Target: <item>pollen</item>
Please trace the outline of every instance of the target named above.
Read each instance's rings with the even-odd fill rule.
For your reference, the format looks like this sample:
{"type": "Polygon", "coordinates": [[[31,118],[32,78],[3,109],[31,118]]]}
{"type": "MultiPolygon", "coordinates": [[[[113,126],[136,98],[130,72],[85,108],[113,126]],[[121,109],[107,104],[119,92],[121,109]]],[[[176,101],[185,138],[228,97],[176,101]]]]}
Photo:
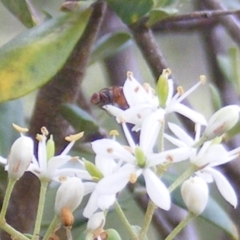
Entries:
{"type": "Polygon", "coordinates": [[[204,75],[200,75],[200,81],[203,86],[206,82],[206,76],[204,75]]]}
{"type": "Polygon", "coordinates": [[[84,132],[80,132],[80,133],[72,135],[70,135],[66,137],[65,136],[65,140],[70,142],[75,141],[76,141],[82,138],[84,134],[84,132]]]}
{"type": "Polygon", "coordinates": [[[181,96],[184,92],[184,90],[182,86],[178,86],[177,89],[178,94],[181,96]]]}
{"type": "Polygon", "coordinates": [[[46,127],[43,126],[41,129],[41,133],[46,136],[48,136],[49,132],[46,127]]]}
{"type": "Polygon", "coordinates": [[[119,136],[119,132],[116,130],[111,130],[109,133],[110,136],[119,136]]]}
{"type": "Polygon", "coordinates": [[[137,175],[134,173],[133,172],[130,176],[129,181],[130,183],[134,184],[137,180],[137,175]]]}
{"type": "Polygon", "coordinates": [[[36,140],[40,141],[38,142],[42,141],[43,137],[41,134],[36,134],[36,140]]]}
{"type": "Polygon", "coordinates": [[[16,124],[12,123],[13,128],[20,133],[24,133],[28,132],[28,129],[26,128],[21,127],[16,124]]]}
{"type": "Polygon", "coordinates": [[[131,71],[127,71],[127,78],[130,80],[132,80],[133,74],[131,71]]]}

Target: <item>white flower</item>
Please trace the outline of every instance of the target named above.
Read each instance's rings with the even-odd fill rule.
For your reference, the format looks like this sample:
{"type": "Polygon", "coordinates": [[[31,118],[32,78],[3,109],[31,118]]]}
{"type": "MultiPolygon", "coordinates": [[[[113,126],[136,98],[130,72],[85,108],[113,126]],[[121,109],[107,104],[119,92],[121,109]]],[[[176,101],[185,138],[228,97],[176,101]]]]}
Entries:
{"type": "MultiPolygon", "coordinates": [[[[219,191],[226,201],[236,208],[237,202],[237,198],[235,192],[230,184],[224,176],[218,171],[213,168],[220,165],[221,165],[230,161],[238,157],[240,149],[239,147],[231,151],[226,151],[222,144],[215,144],[210,141],[207,141],[202,145],[200,149],[195,149],[192,153],[189,161],[200,169],[196,172],[197,176],[202,177],[205,181],[209,183],[215,181],[216,184],[219,191]]],[[[196,133],[197,137],[193,140],[179,127],[175,124],[169,123],[169,127],[175,135],[179,137],[182,140],[175,139],[167,135],[164,136],[174,144],[178,146],[189,146],[190,150],[194,144],[199,139],[200,127],[196,133]]]]}
{"type": "Polygon", "coordinates": [[[71,212],[73,212],[80,204],[82,200],[84,193],[84,187],[82,182],[79,178],[73,177],[74,178],[69,178],[61,184],[56,193],[55,205],[54,210],[55,208],[55,213],[60,216],[61,214],[62,209],[66,208],[67,209],[71,212]]]}
{"type": "MultiPolygon", "coordinates": [[[[23,136],[23,135],[17,139],[13,144],[11,148],[10,153],[7,159],[7,162],[6,169],[8,172],[9,177],[10,177],[17,180],[22,176],[27,169],[33,157],[33,140],[29,137],[23,136]]],[[[5,162],[3,158],[2,157],[2,161],[5,162]]]]}
{"type": "Polygon", "coordinates": [[[185,203],[189,211],[193,213],[196,216],[200,215],[204,210],[207,204],[209,191],[208,189],[208,185],[206,183],[202,178],[196,176],[190,178],[183,183],[181,187],[181,193],[183,200],[185,203]]]}
{"type": "Polygon", "coordinates": [[[186,148],[180,148],[159,153],[153,153],[153,149],[161,124],[157,113],[156,112],[143,122],[141,131],[139,147],[135,144],[124,122],[122,124],[124,131],[130,147],[127,148],[121,145],[117,142],[109,139],[103,139],[92,142],[93,149],[97,156],[99,156],[116,161],[121,166],[115,173],[105,177],[97,184],[95,191],[96,196],[108,195],[115,194],[122,190],[130,180],[133,184],[142,173],[145,180],[147,193],[153,202],[159,207],[166,210],[170,209],[170,195],[168,190],[162,181],[156,175],[151,168],[167,161],[179,161],[187,159],[190,153],[186,151],[186,148]]]}
{"type": "Polygon", "coordinates": [[[227,131],[231,129],[237,122],[239,118],[240,107],[236,105],[231,105],[224,107],[219,110],[215,113],[213,115],[210,119],[204,132],[203,135],[204,136],[209,140],[210,140],[225,133],[227,131]]]}
{"type": "MultiPolygon", "coordinates": [[[[54,180],[52,179],[59,181],[58,177],[61,176],[67,176],[69,172],[71,172],[70,168],[65,168],[59,169],[70,160],[73,158],[69,155],[67,155],[70,150],[74,144],[76,140],[80,139],[82,137],[83,133],[76,134],[66,138],[71,142],[67,145],[67,146],[63,151],[62,153],[56,156],[48,156],[47,152],[47,137],[48,133],[45,127],[40,130],[42,131],[42,135],[38,135],[37,138],[39,142],[38,147],[38,158],[37,160],[34,156],[33,160],[28,169],[28,171],[30,171],[38,177],[38,178],[43,179],[49,181],[54,180]],[[50,157],[49,159],[47,158],[50,157]]],[[[51,137],[48,141],[52,141],[51,137]]],[[[73,168],[72,171],[74,171],[73,168]]]]}
{"type": "MultiPolygon", "coordinates": [[[[133,130],[138,131],[141,127],[143,121],[145,117],[150,115],[156,111],[160,109],[159,101],[156,95],[154,95],[152,88],[148,86],[144,88],[144,86],[140,85],[138,81],[134,78],[131,72],[127,72],[127,78],[124,84],[123,89],[124,94],[129,106],[129,109],[123,110],[111,105],[105,105],[104,108],[119,120],[119,117],[125,119],[125,121],[131,123],[135,125],[133,130]]],[[[193,86],[193,87],[183,94],[178,93],[173,96],[173,83],[171,79],[168,82],[168,95],[165,109],[162,118],[166,114],[173,112],[176,112],[190,119],[196,123],[199,123],[206,126],[206,121],[204,117],[200,114],[186,106],[180,102],[184,99],[202,83],[200,82],[193,86]]],[[[162,114],[162,111],[159,112],[162,114]]]]}

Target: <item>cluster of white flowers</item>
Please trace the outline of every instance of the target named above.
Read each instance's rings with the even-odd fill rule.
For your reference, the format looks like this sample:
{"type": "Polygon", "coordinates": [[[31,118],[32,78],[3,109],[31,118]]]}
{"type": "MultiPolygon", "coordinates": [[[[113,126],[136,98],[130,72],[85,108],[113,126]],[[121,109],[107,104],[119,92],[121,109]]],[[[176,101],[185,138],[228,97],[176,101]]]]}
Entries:
{"type": "Polygon", "coordinates": [[[7,159],[0,158],[0,162],[4,164],[11,178],[19,179],[25,171],[30,171],[42,181],[46,181],[67,179],[58,190],[56,199],[55,210],[57,215],[61,215],[65,210],[73,212],[81,202],[83,196],[92,193],[82,214],[89,219],[88,228],[92,231],[102,229],[105,222],[104,211],[114,204],[119,193],[130,183],[134,184],[141,174],[145,181],[146,192],[154,204],[161,209],[169,210],[171,206],[171,200],[170,191],[158,175],[158,171],[165,163],[174,163],[188,160],[189,165],[194,169],[189,179],[184,182],[181,189],[183,199],[189,211],[196,215],[200,215],[206,206],[209,192],[207,183],[215,181],[217,187],[222,195],[234,208],[237,204],[237,197],[229,182],[215,167],[228,162],[238,157],[240,147],[231,151],[227,151],[221,142],[221,136],[235,125],[239,117],[240,107],[233,105],[224,107],[215,113],[207,123],[203,115],[184,105],[181,101],[185,98],[203,83],[203,78],[195,85],[183,94],[183,88],[178,88],[177,94],[173,95],[173,81],[169,79],[170,71],[166,68],[160,77],[155,92],[148,84],[140,85],[131,72],[127,72],[127,78],[123,87],[124,96],[129,108],[122,110],[120,106],[108,105],[102,107],[117,119],[115,120],[121,125],[128,144],[121,145],[114,137],[118,134],[113,130],[111,139],[102,139],[92,142],[92,148],[95,154],[95,164],[85,160],[77,159],[83,168],[79,170],[63,166],[73,158],[67,155],[76,140],[82,137],[82,133],[66,138],[71,142],[60,155],[54,156],[53,140],[51,136],[47,142],[48,133],[45,127],[41,129],[42,134],[37,136],[39,142],[37,159],[33,153],[33,143],[32,139],[21,134],[20,138],[16,140],[7,159]],[[193,140],[182,128],[173,123],[167,122],[166,116],[173,112],[178,113],[190,119],[196,126],[196,134],[193,140]],[[165,140],[170,141],[176,148],[168,150],[158,149],[157,146],[165,140]],[[133,138],[129,126],[139,134],[137,140],[133,138]],[[164,133],[167,126],[175,136],[164,133]]]}

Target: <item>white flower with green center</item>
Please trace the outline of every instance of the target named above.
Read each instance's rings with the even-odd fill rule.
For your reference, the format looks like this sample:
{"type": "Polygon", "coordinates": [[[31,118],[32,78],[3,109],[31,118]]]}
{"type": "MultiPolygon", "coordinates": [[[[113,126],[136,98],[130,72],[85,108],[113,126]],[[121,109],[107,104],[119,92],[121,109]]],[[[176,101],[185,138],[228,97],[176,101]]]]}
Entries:
{"type": "Polygon", "coordinates": [[[98,183],[95,189],[95,197],[102,196],[107,196],[118,193],[126,186],[128,182],[135,183],[138,177],[142,174],[145,180],[146,190],[151,200],[159,207],[166,210],[169,210],[171,201],[170,200],[170,195],[168,189],[151,168],[170,160],[175,162],[187,159],[191,153],[185,147],[162,152],[160,153],[153,153],[153,149],[161,124],[158,114],[155,112],[143,122],[140,137],[140,142],[139,146],[135,144],[125,123],[122,123],[123,129],[130,147],[126,147],[111,139],[103,139],[92,142],[92,147],[97,156],[104,158],[110,159],[115,162],[115,161],[121,166],[115,173],[105,177],[98,183]]]}
{"type": "MultiPolygon", "coordinates": [[[[237,204],[237,198],[235,192],[230,184],[223,174],[213,168],[215,167],[224,164],[238,157],[240,151],[240,147],[235,149],[231,151],[227,151],[222,144],[216,144],[212,141],[206,141],[199,149],[195,149],[192,153],[190,160],[191,164],[195,165],[198,170],[194,173],[198,176],[203,178],[206,182],[210,183],[214,181],[216,184],[219,191],[226,201],[228,201],[235,209],[237,204]]],[[[165,134],[165,138],[174,144],[180,147],[187,146],[191,149],[195,143],[199,140],[200,134],[200,127],[196,132],[196,136],[195,141],[190,137],[178,126],[174,124],[170,123],[168,125],[171,130],[179,139],[176,139],[165,134]]]]}
{"type": "Polygon", "coordinates": [[[73,158],[69,155],[67,155],[69,151],[70,151],[76,140],[80,139],[83,135],[83,133],[81,133],[67,137],[66,136],[66,140],[70,142],[60,155],[54,156],[55,149],[54,148],[54,143],[52,137],[47,141],[47,137],[48,133],[47,129],[43,127],[41,130],[42,134],[37,135],[37,138],[39,142],[38,147],[38,158],[37,160],[34,156],[33,160],[28,169],[28,171],[30,171],[34,174],[40,179],[43,179],[49,181],[54,180],[59,181],[59,177],[62,176],[67,176],[69,172],[75,171],[73,169],[65,168],[61,168],[61,167],[73,158]]]}
{"type": "Polygon", "coordinates": [[[167,114],[172,112],[176,112],[190,119],[194,122],[202,125],[206,125],[206,121],[203,115],[193,110],[181,103],[182,100],[184,99],[198,87],[202,84],[203,81],[200,81],[191,88],[186,92],[182,94],[183,90],[179,88],[177,93],[173,96],[173,82],[171,79],[167,79],[170,71],[166,68],[161,76],[164,76],[165,80],[160,88],[166,90],[163,92],[159,91],[158,95],[167,95],[164,97],[164,103],[160,102],[161,100],[161,96],[157,97],[154,93],[153,89],[148,85],[142,85],[134,78],[132,73],[130,72],[127,73],[127,78],[124,84],[123,89],[124,94],[129,106],[128,110],[122,110],[115,106],[109,105],[105,105],[104,108],[111,114],[116,117],[117,121],[120,122],[122,117],[127,122],[134,124],[133,130],[138,132],[141,127],[144,118],[149,116],[153,113],[159,111],[159,115],[161,115],[164,108],[164,113],[163,117],[167,114]]]}

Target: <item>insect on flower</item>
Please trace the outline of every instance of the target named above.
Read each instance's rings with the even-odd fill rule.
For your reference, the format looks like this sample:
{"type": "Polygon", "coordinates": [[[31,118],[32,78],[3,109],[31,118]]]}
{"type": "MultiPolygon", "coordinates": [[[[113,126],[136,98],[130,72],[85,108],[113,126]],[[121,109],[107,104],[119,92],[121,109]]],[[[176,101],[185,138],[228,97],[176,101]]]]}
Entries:
{"type": "Polygon", "coordinates": [[[118,107],[124,110],[128,108],[129,108],[129,106],[124,95],[123,91],[123,87],[119,86],[112,86],[114,87],[104,88],[98,92],[94,93],[91,98],[91,104],[92,102],[95,106],[96,105],[101,108],[105,105],[110,104],[118,107]]]}

